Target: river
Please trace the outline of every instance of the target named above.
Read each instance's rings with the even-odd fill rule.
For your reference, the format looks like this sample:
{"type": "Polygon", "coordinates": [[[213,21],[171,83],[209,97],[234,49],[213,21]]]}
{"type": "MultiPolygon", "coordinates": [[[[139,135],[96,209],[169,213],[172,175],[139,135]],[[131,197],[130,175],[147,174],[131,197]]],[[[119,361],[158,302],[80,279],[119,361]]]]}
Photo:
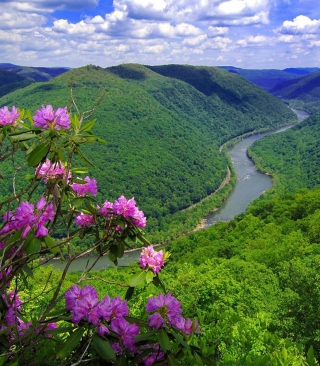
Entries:
{"type": "MultiPolygon", "coordinates": [[[[250,202],[257,198],[272,186],[272,178],[265,174],[261,173],[256,169],[252,160],[247,157],[247,149],[256,141],[267,135],[282,132],[291,127],[290,125],[276,130],[253,135],[246,138],[236,143],[228,152],[237,174],[237,181],[227,200],[221,205],[219,209],[207,216],[204,221],[204,228],[207,228],[220,221],[230,221],[237,215],[245,211],[250,202]]],[[[309,116],[309,114],[301,110],[291,109],[297,114],[300,121],[301,121],[309,116]]]]}
{"type": "MultiPolygon", "coordinates": [[[[218,210],[207,216],[204,223],[204,227],[207,228],[219,221],[230,221],[237,215],[245,211],[250,202],[257,198],[272,186],[272,179],[271,177],[256,170],[254,165],[247,155],[247,149],[257,140],[269,134],[279,133],[291,127],[287,126],[274,131],[256,134],[245,138],[234,145],[228,152],[237,173],[237,181],[231,193],[226,201],[221,206],[218,210]]],[[[86,256],[77,259],[71,263],[69,271],[83,270],[94,262],[95,258],[86,256]]],[[[119,266],[126,266],[132,262],[137,261],[141,252],[137,250],[125,254],[119,261],[119,266]]],[[[103,257],[95,264],[94,269],[99,270],[114,266],[107,257],[103,257]]],[[[53,260],[49,262],[53,265],[55,269],[64,269],[66,262],[59,260],[53,260]]],[[[301,121],[309,116],[306,112],[292,109],[298,116],[299,120],[301,121]]]]}

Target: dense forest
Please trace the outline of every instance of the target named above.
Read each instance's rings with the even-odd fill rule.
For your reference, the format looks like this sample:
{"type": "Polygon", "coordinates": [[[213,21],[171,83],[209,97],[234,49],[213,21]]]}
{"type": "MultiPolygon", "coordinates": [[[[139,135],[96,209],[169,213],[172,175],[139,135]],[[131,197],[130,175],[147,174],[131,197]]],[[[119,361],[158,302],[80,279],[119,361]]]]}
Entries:
{"type": "MultiPolygon", "coordinates": [[[[106,199],[113,200],[120,194],[130,197],[134,196],[148,217],[148,229],[157,241],[176,236],[180,233],[194,229],[205,214],[213,210],[218,201],[201,212],[201,218],[197,213],[191,221],[187,216],[191,213],[182,210],[201,200],[216,190],[227,175],[228,160],[225,153],[219,151],[219,145],[236,136],[258,130],[265,130],[297,121],[296,116],[281,102],[262,90],[238,76],[218,68],[208,67],[179,66],[173,65],[155,68],[131,64],[107,68],[89,66],[69,71],[44,83],[35,83],[27,87],[6,95],[0,99],[0,106],[7,105],[28,108],[34,111],[43,104],[51,104],[55,107],[68,105],[70,98],[69,81],[73,79],[74,96],[79,109],[83,111],[92,108],[101,96],[102,100],[93,117],[97,118],[94,132],[107,141],[107,145],[100,145],[95,149],[83,149],[85,153],[96,166],[88,171],[100,182],[99,194],[106,199]]],[[[6,166],[2,169],[7,179],[0,182],[1,192],[11,192],[10,178],[12,174],[12,166],[6,166]]],[[[19,172],[21,178],[16,180],[17,188],[22,188],[25,172],[22,168],[19,172]]],[[[220,201],[225,198],[225,193],[221,194],[220,201]]]]}
{"type": "Polygon", "coordinates": [[[272,192],[292,193],[301,188],[313,188],[320,185],[320,114],[318,113],[313,115],[297,125],[286,131],[281,133],[267,136],[263,139],[255,142],[249,149],[249,154],[254,160],[257,167],[261,170],[274,176],[274,183],[272,192]]]}
{"type": "MultiPolygon", "coordinates": [[[[161,276],[169,291],[181,301],[185,316],[199,318],[202,333],[189,340],[201,348],[203,354],[218,366],[237,365],[281,365],[314,366],[320,359],[320,246],[320,189],[319,185],[320,127],[320,114],[315,114],[287,131],[265,137],[252,145],[249,152],[259,169],[272,175],[274,183],[272,190],[251,203],[245,212],[229,222],[221,222],[207,229],[197,231],[172,241],[164,247],[172,254],[161,276]]],[[[172,65],[160,67],[133,65],[103,69],[90,66],[72,71],[76,99],[84,110],[93,106],[100,91],[105,93],[104,101],[96,111],[97,123],[96,132],[109,142],[103,149],[87,151],[87,155],[96,165],[92,173],[105,186],[98,189],[109,198],[122,193],[137,196],[140,207],[150,214],[151,233],[164,240],[163,232],[173,228],[171,234],[177,236],[201,218],[210,208],[206,200],[194,210],[181,210],[216,190],[226,174],[226,165],[232,167],[225,153],[219,153],[219,146],[228,140],[239,135],[290,123],[295,120],[290,110],[270,95],[235,75],[220,69],[172,65]]],[[[33,109],[44,103],[61,103],[68,98],[68,72],[46,83],[34,84],[1,98],[0,105],[13,104],[33,109]]],[[[47,302],[61,276],[61,272],[42,266],[34,265],[34,275],[21,294],[26,315],[38,314],[47,302]]],[[[130,276],[138,271],[138,265],[134,263],[128,267],[91,272],[82,284],[94,284],[102,298],[104,294],[125,296],[127,288],[113,285],[121,282],[128,283],[130,276]]],[[[159,287],[139,285],[130,301],[134,315],[143,317],[145,313],[141,306],[151,296],[159,293],[159,287]]],[[[65,291],[80,278],[81,273],[69,273],[61,291],[65,291]]],[[[34,355],[39,364],[53,364],[54,348],[43,360],[35,348],[34,355]]],[[[1,166],[3,176],[10,176],[10,166],[1,166]]],[[[220,191],[220,199],[227,198],[228,186],[220,191]]],[[[193,366],[194,362],[186,356],[182,364],[193,366]]],[[[0,189],[10,189],[3,184],[0,189]]]]}

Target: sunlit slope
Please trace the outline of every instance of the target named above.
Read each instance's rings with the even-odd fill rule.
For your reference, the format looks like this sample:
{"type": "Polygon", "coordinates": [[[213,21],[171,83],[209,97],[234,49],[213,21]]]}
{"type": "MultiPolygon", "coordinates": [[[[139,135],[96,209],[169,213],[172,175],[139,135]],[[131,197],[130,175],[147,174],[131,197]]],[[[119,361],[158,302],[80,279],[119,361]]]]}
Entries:
{"type": "Polygon", "coordinates": [[[69,81],[73,79],[74,96],[80,110],[84,111],[93,107],[99,96],[103,95],[103,101],[94,115],[98,120],[94,131],[108,141],[108,145],[84,146],[84,150],[91,161],[96,165],[90,173],[99,181],[99,190],[104,199],[114,199],[123,194],[129,197],[135,196],[139,204],[154,224],[164,216],[184,208],[206,196],[219,186],[226,174],[226,161],[224,156],[219,153],[218,147],[222,143],[236,135],[257,129],[274,127],[295,121],[295,115],[283,104],[262,90],[238,76],[216,68],[206,68],[186,66],[171,70],[171,75],[165,76],[141,65],[129,64],[104,69],[93,65],[72,70],[44,83],[36,83],[0,98],[0,105],[14,105],[20,108],[28,108],[34,111],[43,104],[51,104],[55,107],[70,105],[69,81]],[[196,80],[201,75],[200,86],[185,78],[181,78],[181,73],[189,75],[196,80]]]}
{"type": "Polygon", "coordinates": [[[284,132],[266,137],[254,143],[250,148],[249,152],[260,169],[276,176],[275,182],[276,182],[275,190],[283,193],[294,192],[300,188],[312,188],[320,186],[320,112],[308,118],[291,129],[284,132]]]}

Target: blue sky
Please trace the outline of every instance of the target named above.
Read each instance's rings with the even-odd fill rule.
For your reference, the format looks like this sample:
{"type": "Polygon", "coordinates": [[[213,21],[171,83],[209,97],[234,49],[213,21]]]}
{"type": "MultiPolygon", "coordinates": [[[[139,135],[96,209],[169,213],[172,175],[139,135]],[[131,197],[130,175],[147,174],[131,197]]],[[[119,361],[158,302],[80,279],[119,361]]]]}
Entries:
{"type": "Polygon", "coordinates": [[[89,64],[105,67],[131,62],[151,65],[178,63],[183,64],[217,66],[228,65],[249,69],[283,69],[287,67],[320,67],[320,7],[317,0],[63,0],[36,0],[26,1],[0,0],[0,42],[1,46],[0,63],[7,62],[20,65],[53,67],[55,66],[78,67],[89,64]]]}

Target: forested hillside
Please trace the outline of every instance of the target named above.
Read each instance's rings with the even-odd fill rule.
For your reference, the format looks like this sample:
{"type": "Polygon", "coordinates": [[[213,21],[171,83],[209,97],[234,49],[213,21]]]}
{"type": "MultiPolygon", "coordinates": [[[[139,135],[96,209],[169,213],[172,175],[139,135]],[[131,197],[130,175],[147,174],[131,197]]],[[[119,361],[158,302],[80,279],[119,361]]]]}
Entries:
{"type": "MultiPolygon", "coordinates": [[[[319,360],[320,354],[319,334],[320,330],[320,285],[319,281],[320,261],[319,245],[320,241],[320,189],[309,191],[305,189],[291,195],[286,195],[271,199],[262,198],[255,201],[246,214],[242,214],[232,221],[219,223],[208,229],[199,231],[171,243],[165,248],[171,252],[171,257],[161,276],[167,285],[170,292],[182,302],[184,314],[189,317],[198,317],[201,325],[201,334],[192,340],[198,344],[204,353],[218,366],[245,365],[276,366],[280,365],[315,366],[312,349],[319,360]]],[[[107,293],[111,296],[119,295],[119,287],[114,287],[111,283],[128,282],[131,275],[137,271],[137,263],[130,267],[92,272],[86,284],[93,283],[102,297],[107,293]]],[[[52,273],[49,267],[38,269],[30,286],[23,294],[25,300],[37,293],[39,306],[43,305],[59,276],[59,272],[52,273]],[[48,292],[41,291],[44,287],[48,292]],[[51,281],[48,286],[49,276],[51,281]]],[[[130,303],[136,305],[133,315],[138,316],[144,311],[138,307],[152,294],[158,294],[160,290],[153,286],[138,286],[130,303]]],[[[79,273],[70,273],[67,279],[64,290],[79,279],[79,273]]],[[[31,312],[39,311],[27,304],[26,308],[31,312]]],[[[195,365],[186,359],[184,365],[195,365]]],[[[124,296],[126,288],[122,290],[124,296]]]]}
{"type": "MultiPolygon", "coordinates": [[[[225,154],[219,152],[219,146],[232,137],[255,130],[265,130],[296,121],[296,117],[284,104],[239,76],[220,69],[211,67],[171,66],[153,69],[135,64],[104,68],[89,66],[69,71],[45,83],[36,83],[0,98],[0,106],[4,105],[28,108],[34,111],[44,104],[51,104],[55,107],[70,104],[69,81],[73,79],[74,95],[80,111],[88,110],[94,106],[99,96],[103,97],[102,102],[94,114],[98,121],[94,129],[98,135],[107,140],[108,144],[91,149],[84,150],[95,166],[89,173],[99,181],[99,192],[106,199],[112,200],[123,194],[128,197],[134,196],[149,220],[148,226],[151,231],[167,230],[170,223],[168,217],[200,200],[217,189],[227,174],[227,160],[225,154]]],[[[1,192],[10,192],[10,167],[4,167],[6,180],[1,182],[1,192]]],[[[23,185],[23,179],[16,179],[18,188],[23,185]]],[[[181,227],[179,230],[188,230],[191,228],[181,227]]],[[[193,222],[193,228],[198,223],[193,222]]]]}
{"type": "Polygon", "coordinates": [[[300,188],[312,188],[320,185],[320,114],[317,113],[290,129],[281,133],[268,136],[254,143],[249,150],[249,154],[254,160],[257,167],[261,170],[274,176],[274,185],[273,192],[291,193],[300,188]]]}
{"type": "Polygon", "coordinates": [[[320,111],[320,71],[319,71],[303,76],[296,79],[284,81],[280,83],[270,90],[271,93],[284,101],[294,108],[306,110],[310,114],[320,111]]]}

